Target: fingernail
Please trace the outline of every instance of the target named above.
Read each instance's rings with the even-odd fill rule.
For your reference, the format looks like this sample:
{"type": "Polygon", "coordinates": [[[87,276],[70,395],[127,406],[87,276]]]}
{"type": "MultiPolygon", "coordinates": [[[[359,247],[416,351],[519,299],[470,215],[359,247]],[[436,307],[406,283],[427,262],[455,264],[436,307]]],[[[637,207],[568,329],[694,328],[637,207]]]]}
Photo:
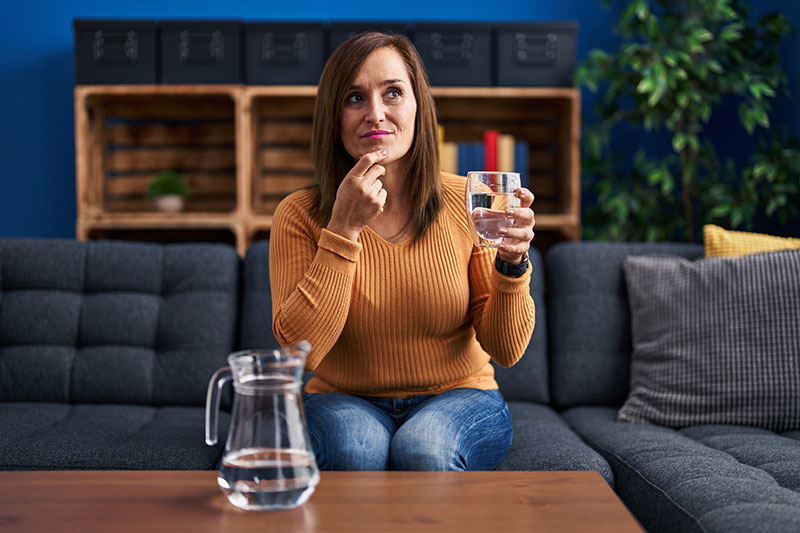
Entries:
{"type": "Polygon", "coordinates": [[[505,215],[508,216],[512,216],[514,213],[515,212],[511,209],[509,209],[505,211],[505,215]]]}
{"type": "Polygon", "coordinates": [[[380,155],[385,156],[389,153],[384,149],[383,149],[379,151],[380,155]]]}
{"type": "Polygon", "coordinates": [[[502,236],[505,236],[507,233],[507,229],[503,228],[499,230],[499,234],[502,236]]]}

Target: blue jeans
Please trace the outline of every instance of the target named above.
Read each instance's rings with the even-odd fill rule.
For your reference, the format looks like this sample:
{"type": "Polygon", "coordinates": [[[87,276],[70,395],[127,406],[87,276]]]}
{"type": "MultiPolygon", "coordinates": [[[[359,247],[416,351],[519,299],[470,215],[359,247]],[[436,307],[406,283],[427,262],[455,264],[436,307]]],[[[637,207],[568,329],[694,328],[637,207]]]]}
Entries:
{"type": "Polygon", "coordinates": [[[304,394],[306,417],[311,440],[320,469],[327,470],[493,470],[502,460],[509,448],[512,437],[512,425],[510,411],[499,391],[461,388],[434,395],[428,395],[399,399],[366,397],[337,393],[304,394]]]}

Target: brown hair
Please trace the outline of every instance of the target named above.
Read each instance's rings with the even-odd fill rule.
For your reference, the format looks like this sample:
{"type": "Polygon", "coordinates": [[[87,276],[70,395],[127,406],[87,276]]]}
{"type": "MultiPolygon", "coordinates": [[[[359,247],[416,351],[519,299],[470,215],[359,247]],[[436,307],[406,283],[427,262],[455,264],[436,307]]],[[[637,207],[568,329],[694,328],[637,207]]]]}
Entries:
{"type": "Polygon", "coordinates": [[[405,62],[417,104],[414,139],[409,152],[407,191],[412,207],[411,220],[415,231],[414,240],[424,235],[436,216],[441,206],[441,183],[438,142],[438,123],[434,101],[425,69],[417,51],[408,39],[401,35],[367,32],[351,38],[336,49],[328,60],[322,73],[318,88],[313,119],[311,148],[319,194],[314,216],[324,226],[329,222],[339,185],[355,163],[345,149],[341,137],[341,119],[347,93],[361,65],[372,52],[383,47],[390,47],[397,51],[405,62]]]}

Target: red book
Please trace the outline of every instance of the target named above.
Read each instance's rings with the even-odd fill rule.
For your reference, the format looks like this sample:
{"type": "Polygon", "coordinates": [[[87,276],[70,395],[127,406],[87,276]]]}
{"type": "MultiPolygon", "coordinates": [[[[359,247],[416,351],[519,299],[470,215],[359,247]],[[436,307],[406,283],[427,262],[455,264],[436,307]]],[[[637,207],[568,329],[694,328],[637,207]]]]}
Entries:
{"type": "Polygon", "coordinates": [[[498,130],[488,130],[484,132],[484,170],[489,171],[497,171],[497,146],[499,134],[498,130]]]}

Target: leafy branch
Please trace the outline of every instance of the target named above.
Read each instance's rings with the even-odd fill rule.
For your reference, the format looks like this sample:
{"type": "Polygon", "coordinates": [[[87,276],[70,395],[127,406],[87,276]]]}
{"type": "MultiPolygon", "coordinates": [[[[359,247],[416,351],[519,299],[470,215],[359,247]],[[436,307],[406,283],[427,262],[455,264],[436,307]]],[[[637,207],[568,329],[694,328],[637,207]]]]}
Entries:
{"type": "Polygon", "coordinates": [[[691,242],[703,223],[714,221],[732,227],[751,226],[762,204],[767,216],[776,216],[783,221],[797,214],[797,169],[785,153],[796,154],[796,141],[787,136],[760,145],[759,151],[738,174],[732,161],[719,162],[714,143],[704,131],[714,111],[720,108],[725,97],[738,99],[738,117],[744,132],[751,136],[770,127],[771,100],[781,93],[788,95],[788,82],[778,62],[777,48],[780,39],[792,30],[786,18],[779,13],[768,14],[752,25],[747,6],[736,0],[613,0],[606,4],[623,3],[615,29],[622,37],[622,44],[612,53],[596,49],[576,68],[575,83],[602,92],[595,105],[595,122],[584,129],[584,172],[593,177],[592,187],[597,196],[597,205],[587,211],[587,236],[594,238],[665,240],[681,233],[691,242]],[[611,147],[612,130],[625,121],[650,136],[658,132],[669,139],[668,156],[649,160],[643,151],[638,151],[627,170],[611,147]]]}

